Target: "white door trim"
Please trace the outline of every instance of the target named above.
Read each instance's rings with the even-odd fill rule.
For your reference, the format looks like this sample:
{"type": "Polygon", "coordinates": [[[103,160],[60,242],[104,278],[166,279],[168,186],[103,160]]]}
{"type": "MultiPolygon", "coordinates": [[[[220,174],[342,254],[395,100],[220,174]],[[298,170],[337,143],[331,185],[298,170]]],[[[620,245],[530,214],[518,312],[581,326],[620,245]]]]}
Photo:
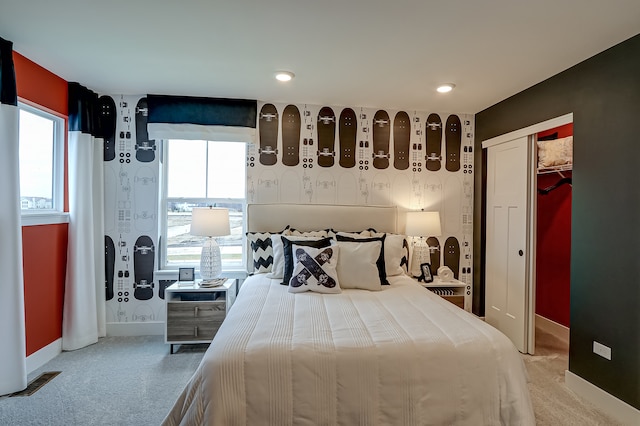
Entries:
{"type": "Polygon", "coordinates": [[[488,139],[482,142],[482,147],[483,149],[506,142],[522,137],[528,136],[534,134],[573,122],[573,112],[565,115],[542,122],[505,134],[488,139]]]}

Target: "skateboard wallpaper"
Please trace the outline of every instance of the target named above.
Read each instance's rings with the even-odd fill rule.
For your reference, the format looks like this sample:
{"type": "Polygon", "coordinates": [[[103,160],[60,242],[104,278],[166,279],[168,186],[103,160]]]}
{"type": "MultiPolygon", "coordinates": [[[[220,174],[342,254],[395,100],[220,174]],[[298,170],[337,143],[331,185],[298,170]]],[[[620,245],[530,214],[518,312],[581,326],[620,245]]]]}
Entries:
{"type": "MultiPolygon", "coordinates": [[[[472,275],[473,137],[474,128],[473,115],[426,111],[409,111],[353,107],[258,102],[256,143],[247,145],[246,179],[246,199],[248,203],[350,204],[359,205],[397,205],[402,209],[440,211],[443,236],[429,238],[429,245],[438,248],[432,255],[432,262],[449,266],[459,280],[471,284],[472,275]]],[[[163,321],[165,317],[164,289],[174,280],[159,280],[154,274],[158,257],[158,203],[161,142],[149,139],[146,127],[147,107],[145,96],[104,96],[102,114],[108,114],[115,129],[105,143],[105,276],[107,323],[135,323],[163,321]]]]}
{"type": "Polygon", "coordinates": [[[473,185],[473,114],[463,114],[333,106],[258,102],[257,142],[247,147],[247,203],[353,204],[358,205],[396,205],[403,209],[422,209],[440,212],[443,236],[430,238],[431,246],[440,247],[433,255],[439,264],[450,266],[457,279],[470,284],[472,279],[473,185]]]}
{"type": "Polygon", "coordinates": [[[108,323],[163,321],[164,317],[163,285],[154,278],[154,270],[157,259],[158,218],[159,152],[155,141],[149,140],[146,128],[146,98],[138,96],[104,96],[106,104],[111,106],[102,113],[113,114],[113,137],[105,139],[104,173],[105,191],[105,260],[106,314],[108,323]]]}

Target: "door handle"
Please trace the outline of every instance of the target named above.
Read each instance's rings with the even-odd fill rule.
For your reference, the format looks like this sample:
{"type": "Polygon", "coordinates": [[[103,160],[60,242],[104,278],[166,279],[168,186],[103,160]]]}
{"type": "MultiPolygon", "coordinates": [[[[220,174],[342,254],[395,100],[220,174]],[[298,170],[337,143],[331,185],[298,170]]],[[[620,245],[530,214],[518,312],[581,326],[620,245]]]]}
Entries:
{"type": "Polygon", "coordinates": [[[524,253],[523,250],[519,250],[518,254],[522,257],[524,253]]]}

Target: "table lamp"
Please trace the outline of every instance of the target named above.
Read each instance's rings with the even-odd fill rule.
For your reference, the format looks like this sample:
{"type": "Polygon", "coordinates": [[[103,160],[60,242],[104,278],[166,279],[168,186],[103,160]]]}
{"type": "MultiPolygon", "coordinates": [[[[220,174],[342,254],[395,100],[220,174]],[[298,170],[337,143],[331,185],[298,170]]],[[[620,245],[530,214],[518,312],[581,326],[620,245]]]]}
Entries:
{"type": "Polygon", "coordinates": [[[221,276],[222,268],[220,249],[214,237],[229,235],[230,233],[229,214],[228,209],[224,208],[204,207],[206,208],[193,208],[190,234],[198,236],[203,236],[207,237],[202,249],[200,265],[200,275],[204,282],[210,281],[221,276]]]}
{"type": "Polygon", "coordinates": [[[411,211],[407,212],[406,221],[406,235],[419,238],[416,242],[414,238],[413,254],[411,261],[410,274],[415,277],[421,276],[422,272],[419,267],[423,263],[430,263],[430,253],[438,249],[435,247],[429,247],[425,241],[425,237],[437,237],[441,235],[440,213],[436,211],[411,211]]]}

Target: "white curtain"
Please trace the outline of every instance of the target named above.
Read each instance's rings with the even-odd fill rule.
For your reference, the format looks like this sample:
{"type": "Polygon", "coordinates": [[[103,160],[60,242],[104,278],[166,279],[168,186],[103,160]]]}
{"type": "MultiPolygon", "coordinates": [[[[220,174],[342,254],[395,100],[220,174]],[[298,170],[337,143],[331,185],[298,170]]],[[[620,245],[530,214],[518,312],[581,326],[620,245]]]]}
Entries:
{"type": "Polygon", "coordinates": [[[12,43],[0,37],[0,153],[0,206],[0,274],[0,395],[23,390],[27,385],[24,295],[20,198],[19,153],[19,111],[17,107],[17,99],[12,43]]]}
{"type": "Polygon", "coordinates": [[[0,352],[0,395],[22,390],[27,387],[24,305],[24,296],[22,248],[19,184],[19,147],[18,143],[19,113],[17,106],[0,104],[0,146],[2,153],[0,157],[0,202],[2,206],[0,210],[0,270],[2,274],[0,282],[0,352]]]}
{"type": "Polygon", "coordinates": [[[67,269],[63,315],[62,346],[63,350],[75,350],[97,342],[98,338],[105,335],[104,241],[103,206],[103,167],[102,163],[103,139],[92,136],[93,128],[97,122],[95,111],[97,107],[97,96],[76,83],[70,83],[69,88],[68,180],[69,184],[69,212],[70,216],[67,261],[67,269]]]}

